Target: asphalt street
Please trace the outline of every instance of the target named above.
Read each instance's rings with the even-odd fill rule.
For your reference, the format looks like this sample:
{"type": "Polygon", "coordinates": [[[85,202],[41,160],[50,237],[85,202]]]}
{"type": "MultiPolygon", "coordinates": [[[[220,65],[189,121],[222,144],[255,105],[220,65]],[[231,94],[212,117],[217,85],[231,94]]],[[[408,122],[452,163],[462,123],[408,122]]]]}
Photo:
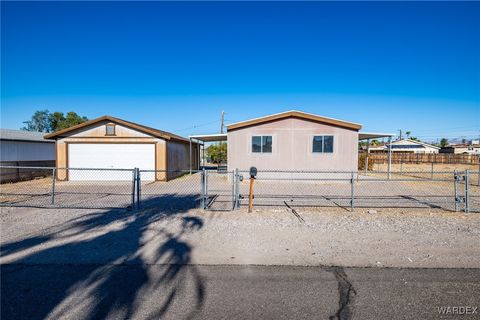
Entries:
{"type": "Polygon", "coordinates": [[[256,266],[145,265],[131,261],[132,263],[87,265],[77,264],[5,264],[1,266],[1,319],[101,319],[105,318],[116,319],[128,318],[145,319],[334,319],[456,319],[480,319],[480,291],[480,269],[420,269],[256,266]]]}

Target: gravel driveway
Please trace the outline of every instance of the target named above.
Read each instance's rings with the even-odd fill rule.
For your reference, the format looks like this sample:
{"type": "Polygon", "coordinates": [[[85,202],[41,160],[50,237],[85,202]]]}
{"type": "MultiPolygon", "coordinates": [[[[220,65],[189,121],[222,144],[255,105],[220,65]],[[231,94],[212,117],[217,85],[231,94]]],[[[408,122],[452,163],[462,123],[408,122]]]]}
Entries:
{"type": "Polygon", "coordinates": [[[153,209],[136,212],[120,210],[1,208],[1,263],[26,263],[105,264],[141,263],[158,264],[165,263],[291,265],[317,266],[322,265],[349,266],[467,268],[480,268],[480,215],[449,212],[438,210],[379,210],[375,213],[358,210],[351,212],[338,208],[313,210],[299,209],[295,211],[286,208],[262,209],[249,214],[243,210],[228,212],[212,212],[186,208],[182,211],[163,212],[153,209]]]}

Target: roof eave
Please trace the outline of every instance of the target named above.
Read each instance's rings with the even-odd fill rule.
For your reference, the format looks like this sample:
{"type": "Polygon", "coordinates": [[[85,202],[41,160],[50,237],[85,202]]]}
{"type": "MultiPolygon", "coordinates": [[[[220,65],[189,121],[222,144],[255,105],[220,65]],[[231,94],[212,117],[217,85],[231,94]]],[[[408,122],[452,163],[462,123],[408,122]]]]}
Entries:
{"type": "Polygon", "coordinates": [[[267,116],[252,119],[244,121],[231,124],[227,126],[227,131],[229,131],[251,126],[258,125],[267,122],[279,120],[291,117],[314,121],[321,122],[345,128],[359,131],[362,127],[362,125],[357,123],[349,122],[337,119],[319,116],[309,113],[299,111],[295,110],[290,110],[292,111],[288,111],[267,116]]]}
{"type": "Polygon", "coordinates": [[[127,127],[132,128],[141,132],[148,133],[154,137],[159,138],[166,140],[173,140],[187,143],[190,141],[187,139],[179,136],[173,135],[169,135],[158,130],[127,121],[121,119],[106,115],[90,120],[80,124],[48,134],[43,137],[46,139],[57,139],[67,132],[69,132],[86,127],[93,124],[103,121],[110,121],[118,123],[127,127]]]}

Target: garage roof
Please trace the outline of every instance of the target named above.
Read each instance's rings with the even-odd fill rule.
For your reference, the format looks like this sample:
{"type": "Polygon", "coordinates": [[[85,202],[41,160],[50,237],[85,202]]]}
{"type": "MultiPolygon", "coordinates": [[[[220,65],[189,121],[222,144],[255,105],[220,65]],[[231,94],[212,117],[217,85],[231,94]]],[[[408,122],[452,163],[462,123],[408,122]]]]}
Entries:
{"type": "Polygon", "coordinates": [[[74,126],[61,130],[48,134],[43,137],[46,139],[54,139],[63,136],[67,133],[75,130],[83,128],[102,121],[110,121],[133,129],[142,132],[152,135],[152,136],[168,140],[175,140],[185,142],[189,142],[189,140],[183,137],[174,134],[149,127],[128,121],[117,118],[107,115],[91,120],[85,122],[78,125],[74,126]]]}
{"type": "Polygon", "coordinates": [[[362,126],[362,125],[355,123],[316,115],[295,110],[280,113],[248,120],[231,124],[226,127],[228,131],[259,124],[272,121],[291,117],[309,120],[324,123],[346,128],[350,129],[359,130],[362,126]]]}

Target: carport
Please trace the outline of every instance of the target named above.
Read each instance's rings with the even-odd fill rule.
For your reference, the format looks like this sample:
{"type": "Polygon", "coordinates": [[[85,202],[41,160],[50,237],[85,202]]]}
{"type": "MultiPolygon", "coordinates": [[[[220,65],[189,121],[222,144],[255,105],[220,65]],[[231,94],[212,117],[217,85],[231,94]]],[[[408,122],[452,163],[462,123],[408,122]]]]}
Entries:
{"type": "Polygon", "coordinates": [[[221,133],[219,134],[215,134],[195,135],[191,135],[189,136],[190,146],[190,174],[193,170],[192,165],[194,162],[193,160],[192,143],[196,143],[200,146],[200,150],[199,154],[198,154],[200,158],[198,162],[198,171],[200,168],[200,163],[204,164],[205,158],[205,143],[208,142],[216,142],[227,141],[227,134],[225,133],[221,133]]]}
{"type": "Polygon", "coordinates": [[[387,133],[381,133],[363,132],[359,132],[359,141],[363,140],[367,140],[367,145],[365,161],[365,173],[367,173],[368,169],[368,164],[369,150],[371,138],[372,139],[388,138],[388,170],[387,168],[388,174],[388,178],[390,178],[391,174],[391,151],[392,153],[391,147],[392,137],[396,135],[395,134],[387,133]]]}

